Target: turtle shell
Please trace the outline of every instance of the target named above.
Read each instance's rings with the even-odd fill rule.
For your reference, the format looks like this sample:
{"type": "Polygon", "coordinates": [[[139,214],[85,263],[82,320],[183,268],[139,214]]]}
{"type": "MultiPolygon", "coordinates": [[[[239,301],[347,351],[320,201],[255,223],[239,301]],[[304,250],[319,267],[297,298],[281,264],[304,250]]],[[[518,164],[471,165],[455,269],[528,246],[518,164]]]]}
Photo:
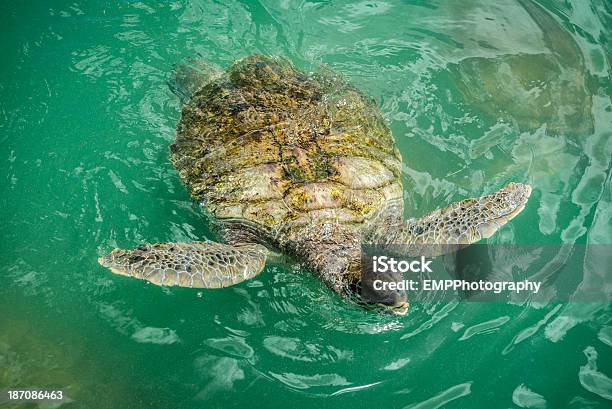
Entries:
{"type": "Polygon", "coordinates": [[[331,222],[360,226],[388,201],[403,197],[400,177],[401,159],[389,130],[376,104],[338,76],[330,72],[320,72],[308,75],[297,69],[287,60],[256,55],[245,58],[233,64],[223,76],[203,87],[183,107],[175,141],[171,146],[173,163],[195,199],[200,202],[220,221],[243,221],[261,232],[298,231],[300,226],[331,222]]]}

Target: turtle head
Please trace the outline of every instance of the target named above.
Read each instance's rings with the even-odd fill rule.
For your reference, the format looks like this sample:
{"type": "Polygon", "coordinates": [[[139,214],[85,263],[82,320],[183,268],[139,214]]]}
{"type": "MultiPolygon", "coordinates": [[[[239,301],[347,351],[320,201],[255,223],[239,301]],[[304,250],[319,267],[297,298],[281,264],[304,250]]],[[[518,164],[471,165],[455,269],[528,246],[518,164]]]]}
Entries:
{"type": "Polygon", "coordinates": [[[307,264],[316,270],[319,277],[334,291],[345,296],[359,305],[368,309],[380,310],[400,315],[406,314],[408,308],[407,295],[403,290],[391,290],[388,286],[380,287],[380,282],[399,282],[403,280],[403,275],[399,270],[375,271],[372,262],[368,262],[368,258],[362,247],[362,232],[352,226],[335,223],[320,223],[301,231],[301,235],[296,240],[297,254],[305,260],[307,264]]]}
{"type": "Polygon", "coordinates": [[[359,288],[359,293],[361,300],[382,310],[388,312],[398,315],[405,315],[409,307],[407,293],[403,290],[396,289],[394,286],[389,286],[390,283],[398,283],[404,280],[401,272],[397,271],[373,272],[371,266],[364,263],[361,282],[359,288]]]}

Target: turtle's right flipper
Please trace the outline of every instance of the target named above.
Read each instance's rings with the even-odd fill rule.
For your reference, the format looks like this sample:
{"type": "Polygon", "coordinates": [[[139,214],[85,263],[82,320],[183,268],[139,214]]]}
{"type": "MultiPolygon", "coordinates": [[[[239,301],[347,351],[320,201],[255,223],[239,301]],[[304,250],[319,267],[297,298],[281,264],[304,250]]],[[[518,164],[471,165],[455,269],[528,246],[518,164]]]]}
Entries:
{"type": "Polygon", "coordinates": [[[468,199],[453,203],[445,208],[436,210],[418,219],[411,219],[402,224],[397,224],[389,226],[381,226],[373,233],[371,242],[384,246],[400,246],[400,250],[410,254],[432,256],[447,254],[491,236],[502,226],[519,214],[524,208],[531,193],[531,186],[519,183],[511,183],[498,191],[488,195],[476,198],[468,199]]]}
{"type": "Polygon", "coordinates": [[[168,85],[171,91],[180,98],[183,103],[187,102],[191,97],[195,93],[209,83],[220,77],[224,73],[217,65],[198,59],[188,59],[175,65],[172,76],[168,80],[168,85]]]}
{"type": "Polygon", "coordinates": [[[132,250],[115,249],[109,254],[97,260],[101,265],[110,269],[113,273],[132,277],[149,281],[159,286],[175,286],[201,288],[220,288],[230,286],[252,278],[260,273],[265,265],[268,251],[264,246],[257,244],[250,244],[230,245],[212,242],[194,242],[190,243],[168,243],[146,244],[132,250]]]}

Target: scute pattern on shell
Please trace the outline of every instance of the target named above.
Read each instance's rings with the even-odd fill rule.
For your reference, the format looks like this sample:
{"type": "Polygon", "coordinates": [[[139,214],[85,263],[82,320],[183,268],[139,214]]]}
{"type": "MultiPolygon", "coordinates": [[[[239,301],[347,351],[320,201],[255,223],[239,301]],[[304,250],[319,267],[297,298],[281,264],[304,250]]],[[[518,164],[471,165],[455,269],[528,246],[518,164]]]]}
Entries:
{"type": "Polygon", "coordinates": [[[171,147],[173,162],[194,198],[203,204],[217,219],[242,220],[268,233],[283,231],[291,235],[298,234],[300,227],[330,221],[355,226],[361,224],[389,200],[401,198],[402,190],[400,179],[401,160],[390,132],[374,102],[336,75],[322,71],[308,75],[297,69],[287,60],[256,55],[241,60],[231,66],[226,74],[199,90],[183,108],[175,142],[171,147]]]}

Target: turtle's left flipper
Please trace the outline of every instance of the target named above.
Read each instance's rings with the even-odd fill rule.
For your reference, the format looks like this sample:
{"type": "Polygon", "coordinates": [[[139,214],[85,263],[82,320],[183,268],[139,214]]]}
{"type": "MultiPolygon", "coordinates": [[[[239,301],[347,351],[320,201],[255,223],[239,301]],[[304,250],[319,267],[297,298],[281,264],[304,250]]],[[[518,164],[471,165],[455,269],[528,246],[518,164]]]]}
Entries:
{"type": "Polygon", "coordinates": [[[230,245],[213,242],[193,242],[189,243],[168,243],[146,244],[132,250],[115,249],[109,254],[98,260],[101,265],[110,269],[113,273],[132,277],[149,281],[159,286],[175,286],[201,288],[220,288],[230,286],[252,278],[260,273],[265,266],[268,250],[264,246],[257,244],[248,244],[230,245]]]}
{"type": "Polygon", "coordinates": [[[376,237],[372,243],[386,246],[409,246],[417,254],[434,256],[451,252],[491,236],[502,226],[512,219],[522,211],[531,193],[531,186],[519,183],[511,183],[494,193],[476,198],[468,199],[453,203],[443,209],[439,209],[418,219],[411,219],[399,226],[380,227],[384,232],[377,232],[376,237]]]}

